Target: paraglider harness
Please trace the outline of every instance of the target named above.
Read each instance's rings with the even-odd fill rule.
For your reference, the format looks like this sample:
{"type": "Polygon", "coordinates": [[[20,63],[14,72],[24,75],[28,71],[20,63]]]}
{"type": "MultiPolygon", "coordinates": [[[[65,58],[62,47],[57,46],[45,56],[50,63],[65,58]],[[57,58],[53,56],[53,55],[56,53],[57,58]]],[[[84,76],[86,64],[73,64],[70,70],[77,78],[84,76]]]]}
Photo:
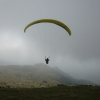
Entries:
{"type": "Polygon", "coordinates": [[[50,55],[47,59],[45,55],[45,60],[47,65],[49,62],[50,55]]]}

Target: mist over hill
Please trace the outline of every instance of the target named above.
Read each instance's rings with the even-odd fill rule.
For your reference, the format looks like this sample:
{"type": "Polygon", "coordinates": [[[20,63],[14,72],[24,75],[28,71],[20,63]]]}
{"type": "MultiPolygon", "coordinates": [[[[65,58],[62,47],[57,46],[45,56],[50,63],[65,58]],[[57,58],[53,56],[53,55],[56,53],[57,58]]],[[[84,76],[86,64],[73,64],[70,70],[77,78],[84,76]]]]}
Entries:
{"type": "Polygon", "coordinates": [[[0,66],[0,86],[6,87],[10,87],[14,88],[18,87],[21,88],[26,87],[28,88],[33,87],[31,88],[38,87],[44,87],[57,86],[58,84],[73,85],[82,85],[80,84],[87,85],[94,85],[96,84],[92,82],[87,80],[79,80],[75,79],[69,75],[58,68],[57,67],[53,67],[53,68],[45,64],[39,63],[40,64],[30,65],[22,65],[24,66],[16,65],[0,66]]]}

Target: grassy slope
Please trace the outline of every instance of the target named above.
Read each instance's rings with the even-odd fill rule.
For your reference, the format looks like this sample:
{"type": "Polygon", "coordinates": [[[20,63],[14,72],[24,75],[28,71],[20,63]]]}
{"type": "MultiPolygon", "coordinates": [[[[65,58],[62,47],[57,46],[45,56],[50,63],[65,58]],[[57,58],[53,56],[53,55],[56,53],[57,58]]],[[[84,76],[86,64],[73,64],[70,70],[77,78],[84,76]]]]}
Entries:
{"type": "Polygon", "coordinates": [[[40,87],[44,87],[57,86],[55,85],[65,83],[69,85],[76,84],[76,83],[79,84],[86,84],[86,81],[88,85],[89,84],[91,83],[87,81],[80,80],[80,81],[73,78],[68,75],[62,71],[56,68],[57,69],[51,68],[51,67],[44,64],[36,64],[34,65],[28,65],[20,66],[16,65],[6,66],[0,66],[0,86],[5,87],[20,88],[24,88],[28,87],[26,88],[40,87]]]}
{"type": "Polygon", "coordinates": [[[25,66],[27,67],[23,66],[25,67],[19,66],[14,66],[0,67],[0,86],[5,86],[3,87],[9,86],[13,88],[20,87],[25,88],[25,87],[29,88],[34,87],[46,87],[56,85],[57,83],[61,83],[57,81],[58,77],[54,72],[51,67],[45,66],[36,66],[36,64],[34,68],[34,66],[25,66]]]}

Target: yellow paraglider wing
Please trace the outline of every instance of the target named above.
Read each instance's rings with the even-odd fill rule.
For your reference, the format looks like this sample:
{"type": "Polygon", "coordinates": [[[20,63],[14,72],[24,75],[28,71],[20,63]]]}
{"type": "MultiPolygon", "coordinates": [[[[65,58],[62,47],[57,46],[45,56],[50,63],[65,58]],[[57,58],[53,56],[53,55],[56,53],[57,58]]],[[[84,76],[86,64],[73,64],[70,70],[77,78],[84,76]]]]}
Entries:
{"type": "Polygon", "coordinates": [[[37,20],[30,23],[25,27],[24,32],[25,32],[27,28],[33,25],[39,23],[43,23],[41,22],[45,23],[43,22],[52,23],[58,25],[65,29],[69,34],[70,36],[71,34],[71,30],[67,27],[69,26],[67,26],[63,23],[57,20],[51,19],[39,19],[41,20],[37,20]]]}

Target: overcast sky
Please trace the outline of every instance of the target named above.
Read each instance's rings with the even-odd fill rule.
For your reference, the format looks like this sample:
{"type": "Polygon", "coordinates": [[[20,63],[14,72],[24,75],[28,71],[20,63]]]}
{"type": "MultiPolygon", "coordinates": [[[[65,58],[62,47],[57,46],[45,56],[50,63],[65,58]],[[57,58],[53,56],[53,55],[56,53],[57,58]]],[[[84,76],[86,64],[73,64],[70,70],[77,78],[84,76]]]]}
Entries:
{"type": "Polygon", "coordinates": [[[100,0],[0,0],[0,65],[18,64],[21,65],[31,64],[32,65],[38,63],[45,63],[44,58],[46,56],[50,56],[50,61],[49,65],[52,67],[56,66],[66,72],[73,77],[79,79],[86,79],[97,83],[100,84],[100,30],[100,0]],[[64,23],[71,29],[72,35],[73,36],[69,36],[67,32],[62,28],[56,25],[48,23],[43,23],[32,26],[31,27],[27,29],[26,33],[24,33],[24,29],[27,24],[33,21],[40,19],[44,19],[45,18],[55,19],[64,23]]]}

